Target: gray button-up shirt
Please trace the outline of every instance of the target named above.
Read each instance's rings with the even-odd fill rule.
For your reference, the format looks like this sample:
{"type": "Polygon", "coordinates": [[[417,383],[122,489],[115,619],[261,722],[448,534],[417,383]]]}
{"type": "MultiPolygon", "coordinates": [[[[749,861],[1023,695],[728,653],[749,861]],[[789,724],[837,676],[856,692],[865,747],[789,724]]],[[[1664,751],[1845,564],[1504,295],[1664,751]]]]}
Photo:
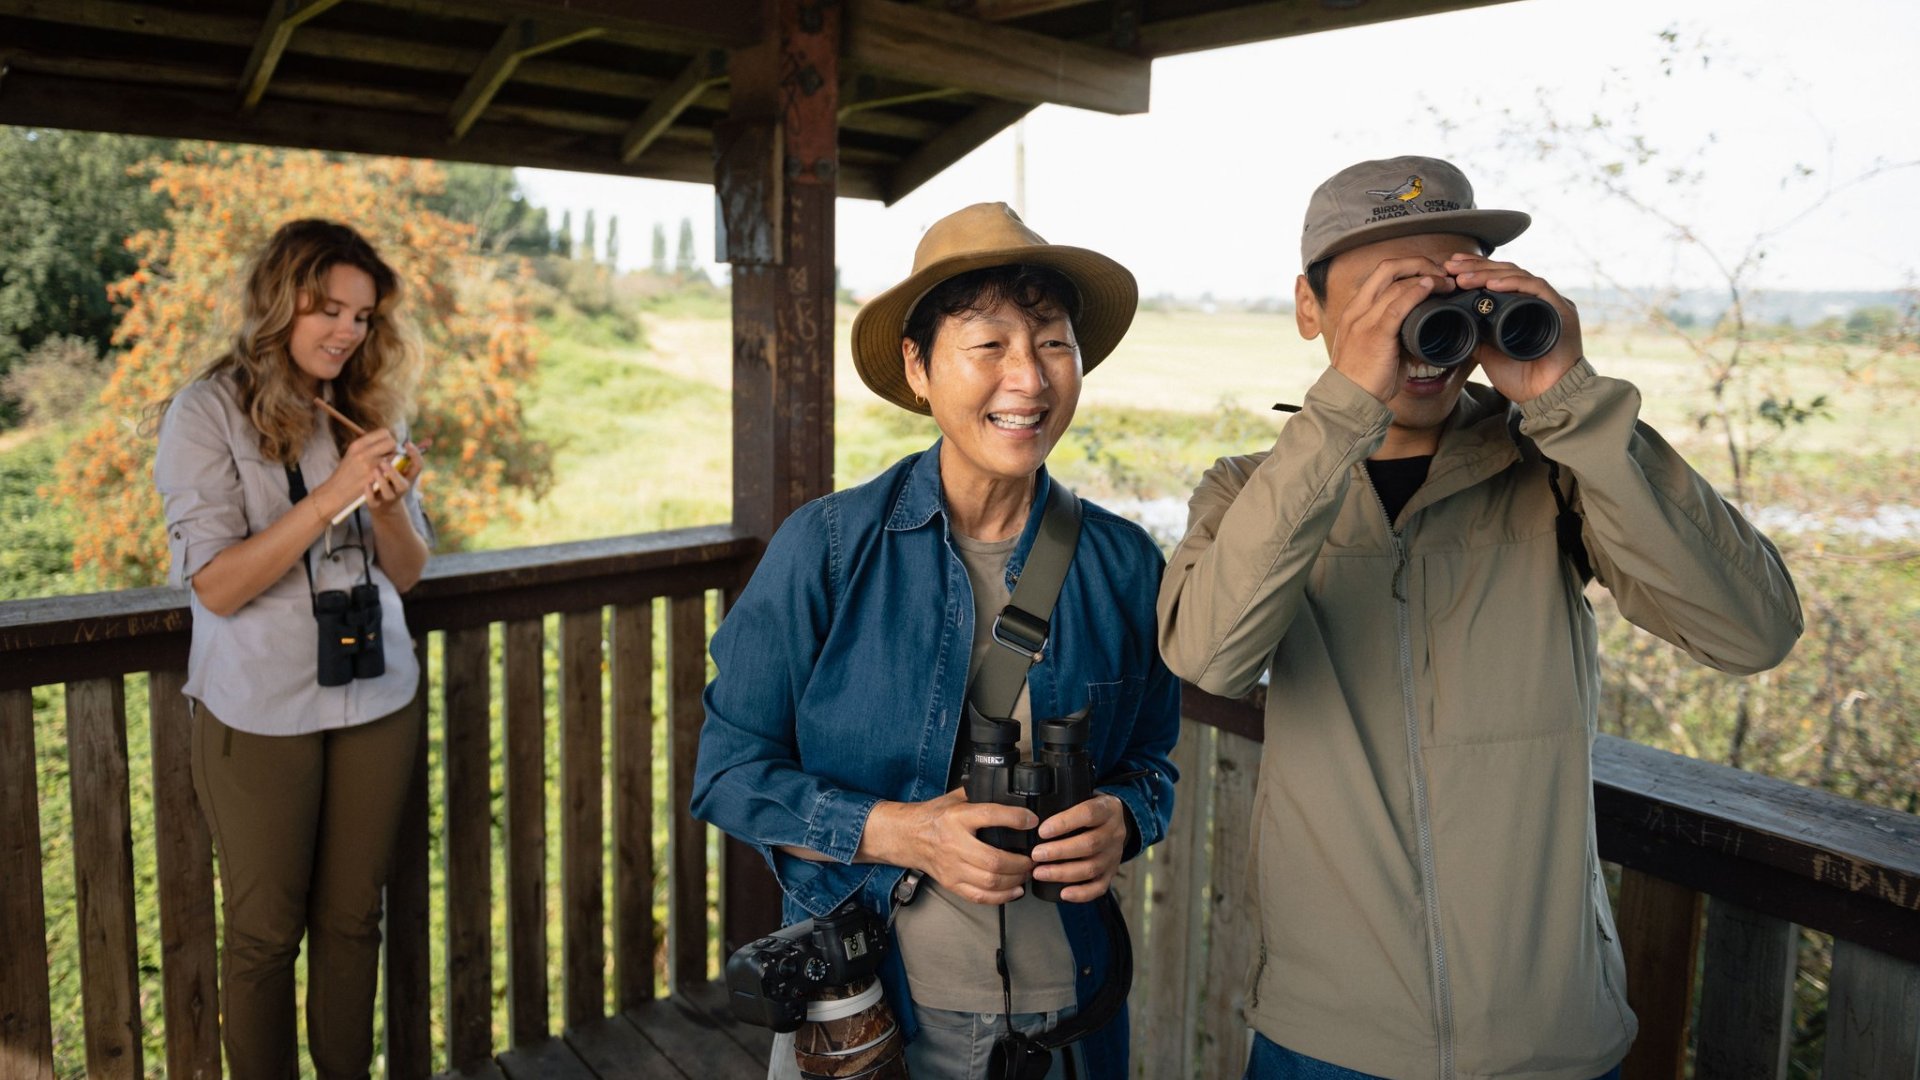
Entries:
{"type": "MultiPolygon", "coordinates": [[[[228,726],[260,735],[294,735],[364,723],[396,711],[415,696],[418,668],[399,593],[375,560],[369,572],[381,595],[385,674],[335,687],[320,687],[317,681],[318,634],[306,572],[297,562],[281,578],[229,617],[212,614],[189,587],[192,633],[185,695],[200,701],[228,726]]],[[[263,530],[291,510],[286,468],[261,453],[258,432],[241,408],[231,379],[217,377],[191,383],[176,395],[163,422],[153,471],[163,501],[171,556],[170,583],[183,587],[221,551],[263,530]]],[[[347,589],[362,582],[362,551],[341,545],[372,541],[371,523],[364,508],[352,520],[330,530],[331,554],[323,537],[308,550],[316,590],[347,589]]],[[[321,417],[301,455],[301,474],[312,489],[332,475],[341,460],[326,419],[321,417]]],[[[430,536],[416,488],[405,496],[406,510],[420,536],[430,536]]]]}

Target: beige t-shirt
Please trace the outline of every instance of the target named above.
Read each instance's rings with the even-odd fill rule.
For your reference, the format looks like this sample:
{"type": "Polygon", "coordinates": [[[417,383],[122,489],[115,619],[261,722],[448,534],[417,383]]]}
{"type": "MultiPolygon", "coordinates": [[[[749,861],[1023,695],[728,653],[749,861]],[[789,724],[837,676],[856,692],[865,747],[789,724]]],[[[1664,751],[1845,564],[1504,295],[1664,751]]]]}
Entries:
{"type": "MultiPolygon", "coordinates": [[[[912,903],[900,909],[895,923],[913,999],[917,1005],[946,1010],[999,1014],[1003,1007],[1002,987],[993,959],[1000,942],[996,907],[971,903],[944,889],[930,877],[923,880],[912,903]]],[[[1055,905],[1026,894],[1007,906],[1007,938],[1014,1013],[1054,1011],[1076,1003],[1074,961],[1055,905]]],[[[954,534],[952,539],[973,587],[975,627],[970,675],[977,671],[990,647],[992,621],[1010,600],[1005,568],[1019,537],[989,543],[954,534]]],[[[1019,722],[1021,759],[1029,757],[1031,718],[1027,692],[1023,688],[1012,718],[1019,722]]]]}

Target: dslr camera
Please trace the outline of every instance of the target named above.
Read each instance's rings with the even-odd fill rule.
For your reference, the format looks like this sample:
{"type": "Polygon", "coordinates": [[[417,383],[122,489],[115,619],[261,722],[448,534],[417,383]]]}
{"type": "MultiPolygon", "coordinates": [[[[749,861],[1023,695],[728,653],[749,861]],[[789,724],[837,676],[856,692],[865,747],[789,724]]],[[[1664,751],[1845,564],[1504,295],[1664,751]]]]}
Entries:
{"type": "Polygon", "coordinates": [[[1518,361],[1534,361],[1553,349],[1559,339],[1562,325],[1557,310],[1543,299],[1516,293],[1499,293],[1476,288],[1428,298],[1417,306],[1404,318],[1399,335],[1406,350],[1439,368],[1452,368],[1468,360],[1482,340],[1490,341],[1506,355],[1518,361]]]}
{"type": "MultiPolygon", "coordinates": [[[[1091,798],[1095,791],[1090,757],[1087,751],[1088,725],[1084,714],[1040,721],[1034,725],[1038,744],[1034,760],[1022,761],[1018,746],[1019,726],[1015,721],[984,716],[969,703],[968,712],[971,749],[966,765],[964,784],[968,801],[1026,807],[1042,821],[1091,798]]],[[[1039,843],[1038,831],[993,827],[980,830],[978,835],[984,844],[1028,856],[1039,843]]],[[[1048,902],[1061,903],[1062,883],[1032,880],[1031,893],[1048,902]]]]}
{"type": "Polygon", "coordinates": [[[886,928],[879,916],[850,900],[826,916],[786,926],[737,950],[726,962],[726,979],[733,1013],[741,1021],[782,1033],[795,1031],[808,1019],[807,1004],[827,991],[874,979],[887,947],[886,928]]]}
{"type": "Polygon", "coordinates": [[[384,648],[381,638],[382,609],[378,588],[370,583],[361,583],[347,590],[331,589],[313,594],[313,610],[318,626],[318,685],[328,687],[345,685],[356,679],[377,678],[385,673],[384,648]]]}

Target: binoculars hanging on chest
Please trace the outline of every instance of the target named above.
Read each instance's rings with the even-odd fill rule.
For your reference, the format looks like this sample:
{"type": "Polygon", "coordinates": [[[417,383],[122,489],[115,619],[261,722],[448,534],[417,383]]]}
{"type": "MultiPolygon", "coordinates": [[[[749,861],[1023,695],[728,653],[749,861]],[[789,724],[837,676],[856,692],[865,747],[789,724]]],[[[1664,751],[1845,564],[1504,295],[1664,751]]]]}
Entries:
{"type": "Polygon", "coordinates": [[[1562,326],[1557,310],[1545,300],[1517,293],[1498,293],[1480,288],[1431,297],[1414,308],[1404,319],[1399,333],[1404,349],[1435,367],[1452,368],[1468,360],[1482,341],[1488,341],[1513,360],[1532,361],[1546,355],[1558,342],[1562,326]]]}
{"type": "MultiPolygon", "coordinates": [[[[1094,790],[1091,760],[1087,750],[1088,726],[1084,715],[1039,721],[1034,725],[1038,747],[1032,760],[1022,760],[1018,745],[1020,729],[1017,721],[986,717],[968,704],[970,750],[963,779],[968,801],[1026,807],[1041,821],[1092,798],[1094,790]]],[[[1035,828],[1027,830],[993,827],[978,831],[979,840],[1000,849],[1028,856],[1041,841],[1035,828]]],[[[1042,900],[1060,903],[1062,883],[1035,880],[1030,883],[1031,892],[1042,900]]]]}

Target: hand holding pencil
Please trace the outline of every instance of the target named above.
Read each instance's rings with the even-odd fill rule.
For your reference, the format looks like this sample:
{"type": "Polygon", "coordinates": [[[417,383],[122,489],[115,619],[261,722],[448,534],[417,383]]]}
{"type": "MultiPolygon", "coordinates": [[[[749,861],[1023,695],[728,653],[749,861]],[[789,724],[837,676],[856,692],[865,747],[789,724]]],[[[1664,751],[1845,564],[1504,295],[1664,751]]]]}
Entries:
{"type": "Polygon", "coordinates": [[[341,466],[323,488],[337,483],[354,483],[361,488],[360,492],[331,518],[330,524],[337,526],[363,505],[371,503],[376,512],[396,504],[411,486],[409,477],[417,474],[420,461],[419,448],[411,443],[400,446],[389,431],[381,430],[370,433],[335,409],[323,399],[315,397],[314,402],[357,437],[342,457],[341,466]]]}

